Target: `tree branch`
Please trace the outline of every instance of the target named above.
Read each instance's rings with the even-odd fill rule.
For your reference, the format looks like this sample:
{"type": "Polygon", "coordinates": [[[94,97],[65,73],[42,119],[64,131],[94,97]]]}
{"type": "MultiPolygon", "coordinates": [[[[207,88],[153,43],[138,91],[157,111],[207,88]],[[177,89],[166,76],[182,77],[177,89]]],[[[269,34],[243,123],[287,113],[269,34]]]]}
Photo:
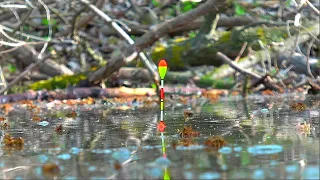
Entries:
{"type": "Polygon", "coordinates": [[[125,60],[129,57],[133,57],[135,54],[139,54],[143,49],[148,47],[156,41],[162,37],[167,34],[174,28],[182,27],[197,18],[211,12],[217,13],[223,10],[226,2],[223,0],[208,0],[203,4],[196,8],[190,11],[164,22],[160,24],[137,39],[136,43],[130,47],[126,49],[123,56],[117,56],[110,59],[107,65],[92,73],[88,75],[88,80],[91,82],[104,79],[114,72],[119,70],[119,68],[126,64],[129,61],[125,60]]]}

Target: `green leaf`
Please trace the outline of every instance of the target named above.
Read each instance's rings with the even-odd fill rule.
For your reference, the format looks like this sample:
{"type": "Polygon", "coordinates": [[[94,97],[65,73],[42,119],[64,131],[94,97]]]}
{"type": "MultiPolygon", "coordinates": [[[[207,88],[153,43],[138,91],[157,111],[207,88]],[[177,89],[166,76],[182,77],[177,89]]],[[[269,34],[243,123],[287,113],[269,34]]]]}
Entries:
{"type": "Polygon", "coordinates": [[[241,16],[246,14],[246,12],[245,8],[240,5],[237,3],[235,3],[235,12],[237,16],[241,16]]]}
{"type": "Polygon", "coordinates": [[[11,64],[8,64],[7,69],[8,67],[9,72],[12,73],[16,72],[16,68],[17,69],[15,65],[11,64]]]}
{"type": "Polygon", "coordinates": [[[131,39],[134,40],[136,39],[136,36],[134,35],[130,35],[131,39]]]}
{"type": "Polygon", "coordinates": [[[43,38],[48,41],[52,40],[51,39],[50,37],[46,36],[43,38]]]}
{"type": "Polygon", "coordinates": [[[286,0],[285,3],[286,7],[289,7],[291,4],[291,0],[286,0]]]}
{"type": "Polygon", "coordinates": [[[151,86],[153,89],[156,89],[157,87],[155,83],[152,83],[151,86]]]}
{"type": "Polygon", "coordinates": [[[49,23],[52,25],[56,25],[56,23],[57,23],[55,19],[51,19],[49,22],[48,19],[42,19],[42,24],[45,25],[49,25],[49,23]]]}
{"type": "Polygon", "coordinates": [[[152,4],[156,7],[160,6],[161,4],[156,0],[152,0],[152,4]]]}
{"type": "Polygon", "coordinates": [[[185,12],[186,12],[193,9],[198,3],[194,2],[185,2],[183,3],[182,4],[182,10],[180,11],[185,12]]]}
{"type": "Polygon", "coordinates": [[[191,38],[195,38],[196,37],[196,33],[193,31],[192,31],[188,33],[188,36],[191,38]]]}

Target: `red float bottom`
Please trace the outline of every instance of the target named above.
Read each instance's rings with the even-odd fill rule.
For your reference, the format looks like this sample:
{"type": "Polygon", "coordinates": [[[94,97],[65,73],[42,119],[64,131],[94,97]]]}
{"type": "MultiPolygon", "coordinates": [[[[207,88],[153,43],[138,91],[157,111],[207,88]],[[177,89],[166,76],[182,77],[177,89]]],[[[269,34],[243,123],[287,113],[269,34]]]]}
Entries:
{"type": "Polygon", "coordinates": [[[164,122],[162,121],[159,122],[157,127],[160,132],[163,132],[164,131],[166,127],[164,122]]]}

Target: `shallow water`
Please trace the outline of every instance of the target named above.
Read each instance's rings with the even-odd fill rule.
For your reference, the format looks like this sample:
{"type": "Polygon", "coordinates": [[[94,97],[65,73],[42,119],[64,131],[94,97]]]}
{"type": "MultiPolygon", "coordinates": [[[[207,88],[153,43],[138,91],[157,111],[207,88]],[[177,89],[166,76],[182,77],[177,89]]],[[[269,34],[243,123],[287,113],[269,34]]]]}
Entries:
{"type": "Polygon", "coordinates": [[[184,105],[177,103],[167,103],[165,117],[166,127],[165,132],[161,135],[157,129],[159,113],[157,107],[145,108],[135,108],[127,110],[113,106],[98,103],[94,105],[74,106],[59,105],[48,110],[45,103],[39,104],[42,108],[39,114],[41,118],[40,123],[32,121],[32,113],[24,108],[17,106],[6,118],[11,128],[1,131],[1,140],[6,132],[14,137],[24,137],[25,144],[23,150],[7,150],[2,143],[0,151],[0,179],[12,178],[17,179],[44,179],[48,178],[67,179],[163,179],[297,179],[319,179],[319,143],[320,97],[306,97],[302,95],[291,95],[286,97],[271,97],[251,96],[246,100],[236,97],[224,97],[214,103],[208,103],[200,98],[188,105],[184,105]],[[177,131],[187,125],[192,126],[194,130],[200,132],[200,136],[192,139],[195,145],[189,146],[172,146],[181,139],[177,131]],[[229,143],[218,151],[208,151],[203,144],[207,138],[216,135],[223,137],[229,143]],[[55,162],[59,167],[59,172],[49,174],[43,171],[42,165],[55,162]],[[307,110],[297,112],[292,110],[289,105],[294,102],[304,102],[307,106],[307,110]],[[296,125],[305,121],[311,124],[310,131],[300,131],[296,125]],[[195,115],[185,119],[183,111],[189,107],[195,115]],[[62,123],[63,130],[60,134],[55,132],[55,127],[62,123]],[[77,116],[73,118],[64,115],[73,111],[77,112],[77,116]]]}

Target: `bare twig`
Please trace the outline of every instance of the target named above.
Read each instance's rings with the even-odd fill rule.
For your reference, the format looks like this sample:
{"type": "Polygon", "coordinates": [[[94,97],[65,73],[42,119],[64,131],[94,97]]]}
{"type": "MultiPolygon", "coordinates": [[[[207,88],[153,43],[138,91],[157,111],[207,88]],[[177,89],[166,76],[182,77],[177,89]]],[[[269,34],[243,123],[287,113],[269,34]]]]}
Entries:
{"type": "Polygon", "coordinates": [[[19,28],[23,26],[26,21],[30,16],[32,13],[33,9],[30,9],[27,13],[23,18],[17,27],[13,30],[12,34],[14,34],[19,28]]]}
{"type": "Polygon", "coordinates": [[[306,60],[307,58],[307,69],[308,73],[310,76],[311,77],[315,79],[315,78],[312,73],[311,71],[309,59],[310,59],[310,55],[311,49],[314,43],[315,39],[312,39],[309,44],[308,47],[306,54],[307,52],[306,60]]]}
{"type": "Polygon", "coordinates": [[[310,8],[311,6],[311,8],[316,14],[316,15],[320,16],[320,11],[315,7],[314,7],[312,3],[311,4],[309,0],[307,0],[307,4],[308,4],[310,8]]]}
{"type": "MultiPolygon", "coordinates": [[[[52,26],[50,16],[50,11],[48,7],[42,0],[38,0],[38,1],[44,8],[46,12],[48,24],[48,35],[49,41],[52,37],[52,26]]],[[[40,52],[38,56],[39,59],[40,57],[40,60],[42,56],[48,46],[48,43],[45,43],[40,52]]]]}
{"type": "Polygon", "coordinates": [[[256,79],[260,79],[262,77],[252,72],[248,71],[247,70],[240,67],[225,55],[223,53],[219,52],[217,54],[218,58],[219,58],[231,66],[232,68],[241,73],[247,75],[256,79]]]}
{"type": "MultiPolygon", "coordinates": [[[[268,50],[263,44],[261,40],[260,39],[258,41],[260,46],[264,51],[265,49],[266,57],[267,55],[268,68],[269,73],[271,70],[271,59],[270,54],[268,50]]],[[[265,70],[265,75],[267,72],[265,66],[264,61],[262,61],[262,64],[265,70]]]]}
{"type": "MultiPolygon", "coordinates": [[[[2,70],[1,65],[0,68],[0,81],[1,79],[0,83],[0,87],[3,86],[5,88],[7,88],[7,83],[2,70]]],[[[6,95],[6,92],[5,93],[6,95]]]]}
{"type": "Polygon", "coordinates": [[[0,51],[0,55],[3,54],[11,52],[21,47],[21,46],[25,46],[32,45],[43,44],[47,42],[31,42],[29,43],[25,43],[20,46],[16,46],[12,48],[6,50],[0,51]]]}
{"type": "Polygon", "coordinates": [[[40,59],[38,59],[35,63],[31,63],[22,73],[9,83],[8,84],[6,87],[0,90],[0,94],[2,94],[13,86],[20,81],[23,77],[27,75],[27,73],[28,73],[38,66],[52,55],[50,54],[45,56],[44,56],[40,59]]]}
{"type": "Polygon", "coordinates": [[[248,43],[246,41],[242,46],[240,51],[235,60],[233,60],[237,63],[243,54],[246,48],[248,43]]]}

